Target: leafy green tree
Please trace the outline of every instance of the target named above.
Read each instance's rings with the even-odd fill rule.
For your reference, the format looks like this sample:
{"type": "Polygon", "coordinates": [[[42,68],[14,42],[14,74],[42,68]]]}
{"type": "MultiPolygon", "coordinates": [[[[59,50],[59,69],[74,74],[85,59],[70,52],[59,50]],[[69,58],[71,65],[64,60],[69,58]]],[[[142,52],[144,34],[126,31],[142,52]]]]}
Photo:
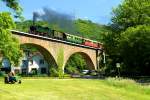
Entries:
{"type": "Polygon", "coordinates": [[[119,44],[120,36],[117,36],[120,34],[116,33],[115,34],[112,30],[112,32],[108,32],[105,34],[104,35],[104,39],[103,37],[104,43],[104,48],[106,55],[106,64],[101,67],[106,67],[106,71],[105,69],[106,74],[111,75],[113,75],[113,73],[115,74],[117,70],[116,67],[116,63],[120,62],[120,55],[119,48],[118,50],[119,44]]]}
{"type": "MultiPolygon", "coordinates": [[[[21,53],[20,48],[18,40],[13,36],[12,35],[10,31],[10,29],[14,28],[15,27],[15,23],[14,23],[12,18],[11,17],[10,13],[6,12],[0,12],[0,38],[1,36],[0,41],[0,52],[4,57],[8,58],[11,62],[13,64],[17,65],[19,63],[19,59],[22,55],[22,51],[21,53]]],[[[19,17],[21,13],[21,11],[20,13],[21,9],[21,8],[18,3],[17,0],[1,0],[6,3],[6,7],[7,6],[15,11],[15,12],[19,17]]]]}
{"type": "MultiPolygon", "coordinates": [[[[113,31],[104,36],[105,44],[105,48],[108,55],[109,61],[107,62],[109,65],[108,69],[116,69],[116,65],[115,64],[119,62],[122,62],[122,71],[132,73],[133,71],[137,71],[141,73],[141,74],[145,72],[139,71],[141,68],[139,67],[143,67],[143,70],[145,65],[141,61],[135,60],[139,58],[137,57],[141,57],[144,59],[142,56],[135,57],[134,53],[141,53],[139,52],[138,52],[138,48],[133,47],[131,51],[131,44],[134,45],[135,41],[138,41],[142,43],[143,42],[138,40],[141,39],[143,39],[142,33],[144,36],[144,34],[149,35],[146,27],[149,27],[150,23],[150,1],[148,0],[124,0],[117,8],[113,9],[112,24],[110,25],[113,31]],[[122,37],[126,37],[126,42],[125,44],[125,39],[122,37]],[[134,63],[138,64],[137,66],[133,64],[134,63]],[[139,29],[142,29],[143,27],[144,29],[140,31],[139,29]],[[129,68],[130,70],[132,72],[129,72],[129,68]],[[133,51],[133,53],[130,52],[133,51]],[[127,44],[129,43],[130,45],[127,44]],[[130,53],[130,57],[129,55],[130,53]],[[142,25],[144,26],[141,26],[142,25]]],[[[146,48],[145,47],[144,52],[147,52],[148,48],[146,48]]],[[[141,44],[144,46],[146,46],[146,44],[141,44]]],[[[142,40],[146,42],[148,40],[142,40]]]]}
{"type": "Polygon", "coordinates": [[[122,70],[126,73],[134,73],[142,75],[150,75],[150,45],[149,46],[150,40],[150,26],[142,25],[140,25],[140,26],[128,28],[125,32],[122,33],[119,46],[120,54],[124,64],[124,69],[122,70]]]}
{"type": "Polygon", "coordinates": [[[0,38],[1,36],[0,41],[0,49],[1,53],[11,61],[13,62],[11,63],[17,64],[19,63],[19,59],[21,55],[20,47],[19,44],[18,40],[14,37],[12,35],[10,31],[8,30],[14,27],[15,25],[13,22],[12,18],[11,18],[9,13],[0,13],[0,21],[1,25],[0,30],[0,38]]]}
{"type": "Polygon", "coordinates": [[[5,3],[7,7],[11,8],[13,11],[14,12],[15,12],[14,18],[15,16],[17,18],[18,17],[22,19],[24,17],[20,16],[22,15],[22,12],[23,10],[19,4],[18,0],[0,0],[1,1],[5,3]]]}
{"type": "Polygon", "coordinates": [[[129,27],[133,27],[139,25],[149,25],[150,23],[150,0],[124,0],[122,4],[120,4],[117,8],[113,9],[113,14],[112,21],[114,25],[116,25],[117,28],[121,30],[124,30],[128,28],[129,27]]]}
{"type": "Polygon", "coordinates": [[[83,56],[79,54],[76,54],[72,55],[69,59],[69,60],[66,65],[65,68],[66,70],[65,71],[70,74],[75,73],[79,73],[83,70],[88,69],[86,66],[86,63],[83,57],[81,57],[83,56]]]}

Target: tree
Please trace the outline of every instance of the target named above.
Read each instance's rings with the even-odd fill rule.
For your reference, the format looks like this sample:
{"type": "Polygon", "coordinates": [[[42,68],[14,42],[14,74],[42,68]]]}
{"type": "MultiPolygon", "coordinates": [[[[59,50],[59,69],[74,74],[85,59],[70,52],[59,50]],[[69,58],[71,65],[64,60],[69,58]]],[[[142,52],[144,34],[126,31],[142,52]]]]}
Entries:
{"type": "MultiPolygon", "coordinates": [[[[138,54],[140,55],[138,51],[138,48],[139,47],[135,48],[136,46],[134,45],[141,45],[140,43],[144,43],[143,41],[148,41],[147,38],[144,40],[143,35],[145,35],[149,36],[148,31],[148,30],[150,23],[150,1],[148,0],[124,0],[122,4],[120,4],[117,8],[113,9],[112,24],[110,25],[112,29],[112,32],[111,32],[106,35],[104,40],[105,40],[106,51],[109,56],[109,59],[111,59],[109,63],[110,65],[108,66],[113,66],[113,69],[116,69],[115,66],[116,68],[115,64],[119,62],[121,63],[122,62],[123,69],[122,70],[131,74],[134,71],[139,71],[141,74],[145,72],[140,71],[141,68],[145,66],[142,61],[137,60],[139,56],[137,58],[137,55],[138,54]],[[131,44],[134,47],[132,48],[131,49],[131,44]],[[139,44],[136,43],[137,40],[139,43],[139,44]],[[142,28],[144,29],[140,31],[139,29],[143,29],[142,28]],[[129,68],[130,70],[132,72],[129,72],[129,68]],[[131,51],[133,52],[132,54],[131,51]],[[135,53],[137,53],[137,54],[134,54],[135,53]]],[[[147,52],[148,48],[145,48],[143,52],[147,52]]],[[[147,46],[147,44],[142,44],[143,46],[147,46]]],[[[144,58],[142,57],[142,59],[146,59],[144,58]]]]}
{"type": "Polygon", "coordinates": [[[82,70],[89,69],[85,67],[87,66],[86,63],[85,59],[81,56],[83,55],[81,55],[77,53],[77,54],[72,55],[69,59],[65,67],[66,70],[65,71],[70,74],[74,73],[78,73],[82,71],[82,70]]]}
{"type": "MultiPolygon", "coordinates": [[[[0,41],[0,53],[3,54],[4,57],[8,58],[11,62],[13,64],[17,64],[19,63],[19,59],[22,55],[22,52],[20,50],[20,46],[18,40],[13,36],[12,35],[10,31],[10,29],[14,28],[15,27],[15,23],[14,23],[12,18],[11,17],[10,13],[6,12],[0,12],[0,38],[1,36],[0,41]]],[[[19,5],[17,0],[1,0],[7,4],[5,5],[11,8],[15,11],[16,15],[20,16],[21,12],[19,11],[21,11],[21,7],[19,5]]]]}
{"type": "Polygon", "coordinates": [[[12,18],[11,18],[9,13],[0,13],[0,21],[1,25],[0,30],[0,38],[1,36],[0,41],[0,50],[4,57],[8,58],[12,63],[17,64],[18,64],[20,56],[21,56],[21,53],[19,44],[18,40],[14,37],[12,35],[10,31],[8,30],[14,27],[15,25],[12,20],[12,18]]]}
{"type": "Polygon", "coordinates": [[[126,73],[144,75],[150,75],[150,45],[149,47],[150,39],[150,26],[142,25],[140,25],[140,26],[128,28],[126,31],[121,34],[121,37],[119,47],[121,57],[123,61],[124,65],[123,71],[126,73]]]}
{"type": "Polygon", "coordinates": [[[150,25],[150,0],[124,0],[122,4],[120,4],[117,8],[113,9],[113,14],[112,21],[113,25],[115,25],[118,29],[122,30],[126,30],[129,27],[133,27],[139,25],[150,25]]]}
{"type": "Polygon", "coordinates": [[[2,0],[6,5],[8,7],[12,9],[15,13],[14,17],[18,18],[16,17],[23,18],[22,15],[21,17],[23,9],[21,7],[18,2],[18,0],[2,0]]]}

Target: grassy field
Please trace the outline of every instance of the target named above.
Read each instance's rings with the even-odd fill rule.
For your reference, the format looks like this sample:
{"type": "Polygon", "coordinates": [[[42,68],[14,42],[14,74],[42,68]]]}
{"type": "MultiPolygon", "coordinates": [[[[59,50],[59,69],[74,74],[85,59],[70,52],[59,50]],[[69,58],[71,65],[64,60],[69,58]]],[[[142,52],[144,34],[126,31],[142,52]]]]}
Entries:
{"type": "Polygon", "coordinates": [[[110,78],[104,80],[78,79],[25,79],[21,80],[24,82],[21,84],[4,84],[2,79],[0,79],[0,100],[150,100],[150,86],[143,86],[139,85],[133,81],[131,80],[118,80],[110,78]]]}

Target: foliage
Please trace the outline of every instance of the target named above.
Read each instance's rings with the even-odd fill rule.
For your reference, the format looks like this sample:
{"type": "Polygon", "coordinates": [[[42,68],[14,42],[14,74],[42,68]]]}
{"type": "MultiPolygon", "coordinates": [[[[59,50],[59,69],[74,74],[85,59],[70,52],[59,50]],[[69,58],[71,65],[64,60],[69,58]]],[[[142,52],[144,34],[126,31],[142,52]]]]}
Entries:
{"type": "Polygon", "coordinates": [[[116,63],[121,62],[120,59],[120,53],[118,48],[119,48],[120,33],[116,33],[112,31],[113,32],[108,32],[108,33],[104,35],[104,47],[106,55],[106,64],[102,66],[102,67],[106,66],[105,73],[106,71],[106,75],[109,75],[107,76],[111,75],[113,76],[117,74],[116,71],[117,73],[116,63]]]}
{"type": "Polygon", "coordinates": [[[0,72],[0,77],[4,77],[5,75],[5,73],[1,71],[0,72]]]}
{"type": "Polygon", "coordinates": [[[54,77],[58,77],[59,76],[58,69],[54,67],[50,67],[50,76],[54,77]]]}
{"type": "MultiPolygon", "coordinates": [[[[27,20],[20,22],[21,21],[15,22],[16,24],[16,30],[25,32],[29,32],[29,29],[32,24],[33,26],[33,21],[29,20],[27,20]]],[[[48,26],[48,23],[43,21],[39,21],[35,23],[37,24],[35,25],[48,26]]]]}
{"type": "Polygon", "coordinates": [[[13,10],[16,14],[17,15],[13,16],[17,18],[18,17],[22,19],[23,19],[22,15],[21,17],[22,13],[23,10],[18,2],[18,0],[0,0],[3,1],[6,5],[6,6],[12,9],[13,9],[13,10]]]}
{"type": "Polygon", "coordinates": [[[0,38],[1,36],[0,41],[0,50],[3,55],[4,56],[8,58],[12,63],[12,64],[16,64],[16,66],[19,62],[19,58],[21,57],[22,53],[20,50],[19,42],[16,38],[12,36],[9,30],[10,29],[14,27],[15,25],[13,22],[12,18],[11,18],[9,13],[5,12],[1,13],[0,14],[0,25],[1,23],[0,31],[0,38]]]}
{"type": "Polygon", "coordinates": [[[24,50],[29,50],[27,51],[33,53],[34,52],[38,52],[39,51],[38,48],[37,48],[31,44],[23,44],[22,46],[21,44],[21,49],[24,50]]]}
{"type": "Polygon", "coordinates": [[[78,34],[75,34],[81,36],[82,36],[86,38],[91,38],[89,39],[97,40],[102,42],[103,40],[103,36],[105,33],[110,31],[108,26],[102,25],[95,23],[91,22],[93,21],[88,20],[84,20],[78,19],[79,20],[75,20],[75,24],[77,28],[78,34]]]}
{"type": "Polygon", "coordinates": [[[117,7],[118,8],[113,9],[113,15],[112,20],[113,24],[117,25],[118,26],[117,28],[121,30],[124,30],[128,28],[129,27],[131,27],[139,25],[149,25],[150,23],[150,1],[148,0],[124,0],[124,2],[117,7]]]}
{"type": "Polygon", "coordinates": [[[69,61],[67,61],[67,63],[65,67],[67,73],[72,74],[74,73],[78,73],[82,71],[83,70],[87,69],[86,66],[87,66],[86,63],[85,59],[81,56],[83,55],[81,55],[77,53],[77,54],[72,55],[69,59],[69,61]]]}
{"type": "Polygon", "coordinates": [[[6,12],[0,12],[0,28],[5,29],[11,29],[15,27],[15,25],[12,18],[11,19],[10,13],[6,12]]]}
{"type": "Polygon", "coordinates": [[[117,70],[116,65],[116,63],[120,62],[122,67],[121,69],[123,73],[121,74],[125,74],[127,75],[132,74],[136,75],[133,72],[137,73],[141,75],[146,75],[147,71],[147,67],[146,69],[145,64],[147,61],[147,65],[150,61],[150,60],[147,59],[149,54],[146,54],[149,49],[146,43],[148,42],[149,32],[148,30],[150,22],[150,11],[147,9],[150,9],[150,1],[148,0],[124,0],[122,4],[120,4],[117,8],[113,9],[112,24],[110,25],[112,30],[112,32],[107,32],[109,33],[104,35],[105,48],[107,55],[107,71],[111,73],[112,70],[115,74],[117,70]],[[147,58],[146,62],[142,61],[147,58]],[[144,52],[145,56],[142,56],[144,52]],[[142,48],[142,50],[138,50],[141,48],[142,48]]]}
{"type": "Polygon", "coordinates": [[[70,66],[67,65],[65,69],[65,73],[70,74],[79,74],[80,73],[79,70],[79,68],[78,70],[75,66],[74,68],[70,63],[70,66]]]}
{"type": "Polygon", "coordinates": [[[64,56],[64,51],[62,47],[58,52],[57,57],[57,62],[58,68],[59,78],[63,78],[63,70],[62,66],[63,68],[64,56]]]}
{"type": "Polygon", "coordinates": [[[125,68],[124,68],[127,74],[127,71],[133,73],[141,73],[143,75],[150,75],[149,73],[150,67],[149,69],[150,63],[150,50],[149,52],[150,48],[149,44],[150,42],[150,26],[143,25],[141,26],[133,27],[129,28],[124,32],[121,34],[120,44],[119,46],[120,50],[120,54],[122,59],[125,66],[125,68]]]}
{"type": "MultiPolygon", "coordinates": [[[[21,53],[20,48],[18,40],[14,37],[12,36],[9,30],[10,29],[14,28],[15,26],[15,25],[12,18],[11,17],[10,13],[6,12],[0,12],[0,38],[1,36],[0,41],[0,53],[1,53],[11,61],[11,63],[17,65],[19,63],[19,59],[22,55],[22,51],[21,53]]],[[[21,15],[22,9],[19,4],[17,0],[2,0],[2,3],[3,1],[6,5],[7,6],[15,11],[16,15],[20,17],[21,19],[21,15]]]]}

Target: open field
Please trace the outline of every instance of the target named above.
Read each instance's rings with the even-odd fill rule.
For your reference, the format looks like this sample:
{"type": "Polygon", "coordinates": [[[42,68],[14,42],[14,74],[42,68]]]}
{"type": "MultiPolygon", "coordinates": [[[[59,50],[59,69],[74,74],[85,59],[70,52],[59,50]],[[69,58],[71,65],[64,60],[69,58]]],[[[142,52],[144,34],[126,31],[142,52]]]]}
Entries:
{"type": "Polygon", "coordinates": [[[21,80],[24,82],[21,84],[4,84],[2,79],[0,79],[0,100],[150,100],[150,86],[142,86],[135,83],[134,81],[130,80],[117,80],[110,78],[104,80],[81,79],[25,79],[21,80]]]}

